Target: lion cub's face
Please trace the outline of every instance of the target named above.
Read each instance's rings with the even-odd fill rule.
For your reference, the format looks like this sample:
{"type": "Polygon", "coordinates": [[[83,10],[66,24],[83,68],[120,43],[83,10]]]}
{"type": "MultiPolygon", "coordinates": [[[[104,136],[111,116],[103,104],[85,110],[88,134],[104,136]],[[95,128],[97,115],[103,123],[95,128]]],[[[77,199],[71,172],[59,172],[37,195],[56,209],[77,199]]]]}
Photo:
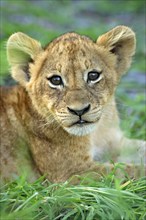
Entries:
{"type": "MultiPolygon", "coordinates": [[[[66,34],[56,39],[47,46],[45,50],[41,48],[40,44],[34,40],[30,44],[30,38],[23,34],[17,33],[20,35],[19,40],[26,37],[27,41],[29,40],[29,47],[25,53],[29,54],[27,64],[19,62],[19,67],[14,64],[13,75],[27,90],[37,111],[51,123],[57,122],[69,133],[75,135],[85,135],[91,132],[95,127],[104,113],[106,106],[110,101],[113,96],[116,86],[118,83],[121,73],[125,71],[129,65],[130,60],[128,55],[127,60],[122,59],[122,52],[124,53],[126,49],[122,44],[123,40],[116,45],[116,43],[108,45],[105,35],[101,36],[96,43],[86,37],[73,33],[66,34]],[[17,68],[21,68],[21,72],[23,72],[23,78],[18,77],[17,68]],[[30,47],[36,47],[35,52],[30,53],[30,47]],[[30,57],[34,62],[29,63],[30,57]]],[[[9,60],[11,60],[12,44],[8,42],[9,53],[8,54],[9,60]]],[[[15,54],[17,54],[18,48],[17,51],[15,49],[15,54]]],[[[128,28],[129,31],[133,32],[128,28]]]]}
{"type": "MultiPolygon", "coordinates": [[[[76,135],[85,135],[92,131],[100,119],[104,107],[111,97],[114,91],[117,81],[117,75],[111,65],[109,68],[107,63],[102,60],[98,46],[87,38],[82,38],[76,34],[66,34],[47,48],[48,52],[46,56],[45,60],[39,73],[32,82],[30,82],[34,93],[38,93],[35,96],[35,101],[38,108],[43,112],[40,102],[44,102],[45,113],[50,112],[63,128],[70,133],[76,135]],[[37,102],[39,96],[40,101],[37,102]],[[41,94],[41,101],[40,99],[41,94]]],[[[108,52],[107,59],[110,55],[108,52]]]]}

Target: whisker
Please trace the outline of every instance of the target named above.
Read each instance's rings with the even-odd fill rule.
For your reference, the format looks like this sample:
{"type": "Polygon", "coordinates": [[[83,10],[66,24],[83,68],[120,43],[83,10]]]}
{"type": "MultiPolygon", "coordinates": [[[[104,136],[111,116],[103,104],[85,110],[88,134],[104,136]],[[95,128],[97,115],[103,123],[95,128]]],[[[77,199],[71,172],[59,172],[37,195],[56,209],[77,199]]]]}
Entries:
{"type": "Polygon", "coordinates": [[[45,128],[55,122],[57,121],[53,118],[50,120],[46,121],[46,124],[45,122],[44,124],[42,120],[41,123],[39,126],[39,128],[43,129],[44,128],[45,128]]]}

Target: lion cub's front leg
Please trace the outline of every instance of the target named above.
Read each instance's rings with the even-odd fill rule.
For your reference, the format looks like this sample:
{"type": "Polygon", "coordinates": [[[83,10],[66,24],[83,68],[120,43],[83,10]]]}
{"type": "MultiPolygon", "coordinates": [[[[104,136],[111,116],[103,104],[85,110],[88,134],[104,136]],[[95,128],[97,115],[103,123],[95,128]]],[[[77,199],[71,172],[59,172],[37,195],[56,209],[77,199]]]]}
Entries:
{"type": "Polygon", "coordinates": [[[141,140],[131,139],[129,139],[123,136],[119,144],[119,155],[117,158],[117,162],[121,162],[125,164],[125,170],[130,177],[133,177],[138,178],[142,176],[145,176],[146,160],[146,142],[141,140]]]}
{"type": "Polygon", "coordinates": [[[127,139],[129,138],[123,137],[120,144],[120,154],[118,158],[118,161],[126,162],[127,163],[142,164],[146,164],[146,142],[141,140],[127,139]]]}
{"type": "MultiPolygon", "coordinates": [[[[144,170],[146,162],[146,142],[141,140],[139,140],[129,139],[125,137],[119,127],[115,127],[117,128],[110,128],[103,130],[101,136],[100,134],[98,140],[96,136],[96,135],[92,137],[92,144],[91,153],[94,160],[103,164],[103,163],[110,163],[110,161],[116,163],[120,162],[125,164],[125,171],[132,177],[138,177],[142,175],[144,175],[144,170]],[[106,133],[107,135],[104,134],[106,133]]],[[[95,134],[99,133],[97,130],[95,134]]],[[[106,168],[108,166],[105,164],[106,168]]]]}

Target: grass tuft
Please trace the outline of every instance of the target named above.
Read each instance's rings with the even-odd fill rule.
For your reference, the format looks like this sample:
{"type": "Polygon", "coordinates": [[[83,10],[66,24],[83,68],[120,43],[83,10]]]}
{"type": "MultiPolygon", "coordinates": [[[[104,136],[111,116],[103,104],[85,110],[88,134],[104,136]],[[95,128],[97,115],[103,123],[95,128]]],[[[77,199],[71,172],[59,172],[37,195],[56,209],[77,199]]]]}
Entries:
{"type": "Polygon", "coordinates": [[[1,188],[1,197],[0,201],[1,207],[1,219],[9,220],[18,219],[49,220],[67,220],[65,219],[74,220],[111,220],[115,219],[122,220],[143,220],[146,216],[145,210],[146,194],[146,179],[142,178],[137,180],[127,180],[119,179],[112,173],[97,180],[96,175],[88,175],[84,177],[78,176],[74,176],[79,180],[78,185],[72,185],[72,179],[63,183],[52,184],[47,180],[42,177],[33,183],[29,183],[22,177],[13,182],[6,185],[1,188]]]}

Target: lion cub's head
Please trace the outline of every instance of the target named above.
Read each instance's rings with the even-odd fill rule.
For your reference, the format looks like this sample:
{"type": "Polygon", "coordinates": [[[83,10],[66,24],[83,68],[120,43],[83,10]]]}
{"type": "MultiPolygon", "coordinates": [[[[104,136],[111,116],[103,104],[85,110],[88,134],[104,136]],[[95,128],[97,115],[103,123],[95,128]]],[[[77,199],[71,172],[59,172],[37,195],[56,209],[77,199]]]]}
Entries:
{"type": "Polygon", "coordinates": [[[122,74],[124,73],[130,65],[132,56],[135,50],[135,36],[133,32],[130,28],[123,26],[119,26],[99,37],[96,42],[95,42],[88,38],[75,33],[69,33],[65,34],[48,44],[47,48],[42,48],[40,43],[33,39],[22,33],[15,33],[8,39],[7,48],[8,60],[12,68],[12,76],[17,81],[27,90],[35,108],[48,122],[54,121],[63,127],[68,133],[76,135],[85,135],[91,132],[102,116],[105,106],[109,103],[113,96],[116,87],[122,74]]]}

